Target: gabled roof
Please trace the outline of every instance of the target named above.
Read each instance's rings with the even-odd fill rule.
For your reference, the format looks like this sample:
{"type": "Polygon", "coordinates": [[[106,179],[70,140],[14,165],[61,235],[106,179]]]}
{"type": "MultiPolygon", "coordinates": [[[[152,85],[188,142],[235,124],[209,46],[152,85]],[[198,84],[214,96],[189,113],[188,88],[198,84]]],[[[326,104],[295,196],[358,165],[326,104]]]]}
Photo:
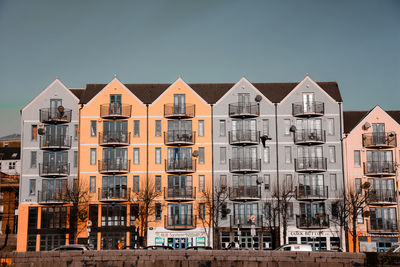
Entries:
{"type": "MultiPolygon", "coordinates": [[[[344,133],[349,133],[357,126],[359,122],[363,120],[373,109],[372,109],[368,111],[344,111],[343,113],[344,127],[344,133]]],[[[389,110],[385,112],[393,118],[396,122],[400,124],[400,110],[389,110]]]]}
{"type": "Polygon", "coordinates": [[[4,148],[0,148],[0,160],[19,160],[20,158],[20,147],[2,147],[4,148]]]}
{"type": "Polygon", "coordinates": [[[12,134],[10,135],[5,136],[1,137],[0,136],[0,141],[21,141],[21,135],[19,134],[12,134]]]}
{"type": "Polygon", "coordinates": [[[82,95],[85,90],[84,88],[80,88],[72,89],[70,88],[69,90],[79,99],[80,99],[82,95]]]}

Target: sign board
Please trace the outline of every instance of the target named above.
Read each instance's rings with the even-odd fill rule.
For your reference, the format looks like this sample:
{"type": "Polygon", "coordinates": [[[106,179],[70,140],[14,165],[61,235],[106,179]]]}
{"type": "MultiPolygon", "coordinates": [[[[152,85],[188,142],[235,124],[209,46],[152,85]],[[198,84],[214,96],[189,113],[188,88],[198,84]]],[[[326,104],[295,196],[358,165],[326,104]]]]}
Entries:
{"type": "Polygon", "coordinates": [[[196,240],[197,244],[205,244],[205,238],[203,237],[197,237],[196,240]]]}
{"type": "Polygon", "coordinates": [[[250,220],[253,222],[256,220],[256,216],[253,214],[250,216],[250,220]]]}
{"type": "Polygon", "coordinates": [[[164,244],[164,240],[166,239],[162,238],[155,238],[155,242],[156,246],[158,244],[164,244]]]}
{"type": "Polygon", "coordinates": [[[360,252],[377,252],[377,246],[376,242],[369,242],[361,241],[360,244],[360,252]]]}

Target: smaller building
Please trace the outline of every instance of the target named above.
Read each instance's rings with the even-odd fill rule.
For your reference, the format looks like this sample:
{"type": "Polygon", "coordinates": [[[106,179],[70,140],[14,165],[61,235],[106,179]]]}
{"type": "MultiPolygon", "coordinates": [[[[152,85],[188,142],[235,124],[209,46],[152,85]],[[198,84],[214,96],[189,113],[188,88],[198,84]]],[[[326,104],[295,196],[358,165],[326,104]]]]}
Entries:
{"type": "Polygon", "coordinates": [[[9,234],[16,234],[17,230],[18,204],[18,197],[19,181],[20,175],[8,175],[0,171],[0,235],[5,235],[7,232],[7,223],[9,228],[9,234]]]}
{"type": "Polygon", "coordinates": [[[8,175],[20,175],[21,171],[20,158],[20,147],[3,147],[1,148],[0,149],[0,172],[1,172],[8,175]]]}
{"type": "Polygon", "coordinates": [[[12,134],[6,136],[0,137],[0,148],[5,147],[18,147],[18,149],[21,145],[21,135],[19,134],[12,134]]]}

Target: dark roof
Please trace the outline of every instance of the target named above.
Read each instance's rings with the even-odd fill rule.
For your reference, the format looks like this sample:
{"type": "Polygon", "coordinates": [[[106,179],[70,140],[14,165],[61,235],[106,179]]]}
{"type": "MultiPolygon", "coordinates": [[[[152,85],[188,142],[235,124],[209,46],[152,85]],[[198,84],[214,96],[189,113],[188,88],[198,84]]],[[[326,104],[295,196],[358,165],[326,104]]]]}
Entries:
{"type": "Polygon", "coordinates": [[[394,120],[400,124],[400,110],[389,110],[387,111],[386,111],[394,120]]]}
{"type": "Polygon", "coordinates": [[[79,100],[81,97],[81,96],[85,89],[81,89],[77,88],[78,89],[70,89],[70,90],[79,100]]]}
{"type": "Polygon", "coordinates": [[[19,160],[20,158],[20,147],[5,147],[1,148],[0,149],[0,160],[14,160],[12,159],[19,160]]]}
{"type": "MultiPolygon", "coordinates": [[[[235,85],[235,83],[193,83],[195,84],[187,84],[208,103],[213,104],[217,102],[225,93],[235,85]]],[[[274,103],[278,103],[284,99],[299,83],[252,83],[262,94],[274,103]]],[[[125,86],[145,104],[150,104],[168,88],[172,84],[125,84],[125,86]]],[[[80,104],[85,104],[91,100],[94,96],[104,88],[107,84],[87,84],[85,89],[80,99],[80,104]]],[[[324,90],[334,99],[338,102],[342,102],[342,98],[338,86],[337,82],[317,82],[318,85],[324,90]]]]}
{"type": "MultiPolygon", "coordinates": [[[[350,133],[355,126],[369,114],[373,109],[369,111],[345,111],[343,112],[344,126],[344,133],[350,133]]],[[[400,124],[400,110],[389,110],[387,111],[386,111],[394,120],[400,124]]]]}
{"type": "Polygon", "coordinates": [[[10,135],[5,136],[1,137],[0,136],[0,141],[21,141],[21,135],[19,134],[12,134],[10,135]]]}

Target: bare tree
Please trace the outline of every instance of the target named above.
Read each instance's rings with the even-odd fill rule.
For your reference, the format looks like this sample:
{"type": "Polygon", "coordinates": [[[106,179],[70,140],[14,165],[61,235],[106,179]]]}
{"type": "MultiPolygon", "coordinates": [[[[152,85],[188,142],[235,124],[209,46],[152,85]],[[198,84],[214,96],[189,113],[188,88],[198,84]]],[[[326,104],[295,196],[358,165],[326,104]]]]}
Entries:
{"type": "Polygon", "coordinates": [[[146,177],[141,183],[139,188],[140,188],[138,192],[133,192],[133,200],[139,203],[139,211],[138,218],[139,228],[138,226],[139,233],[143,238],[145,245],[147,245],[148,227],[149,223],[153,220],[150,218],[155,218],[156,209],[156,205],[155,200],[162,195],[161,190],[157,191],[155,185],[154,179],[150,179],[147,175],[146,177]]]}
{"type": "Polygon", "coordinates": [[[277,243],[277,237],[279,237],[280,236],[276,234],[279,229],[278,221],[279,211],[278,201],[276,199],[272,199],[264,204],[268,207],[266,208],[265,217],[266,227],[271,236],[272,242],[272,248],[274,249],[278,247],[277,244],[279,241],[277,243]]]}

